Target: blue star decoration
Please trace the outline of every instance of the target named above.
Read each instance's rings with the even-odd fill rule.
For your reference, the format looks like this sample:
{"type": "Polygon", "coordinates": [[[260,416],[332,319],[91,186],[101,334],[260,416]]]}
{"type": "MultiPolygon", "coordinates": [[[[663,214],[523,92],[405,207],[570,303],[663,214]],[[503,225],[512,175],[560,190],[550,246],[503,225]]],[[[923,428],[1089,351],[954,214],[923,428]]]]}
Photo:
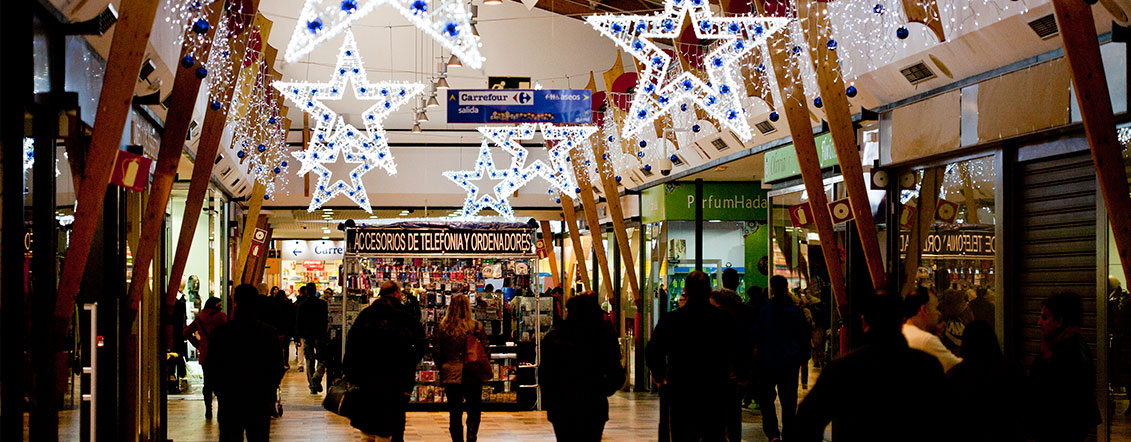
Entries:
{"type": "Polygon", "coordinates": [[[505,169],[501,170],[496,168],[487,142],[483,140],[474,170],[443,172],[443,176],[447,178],[464,189],[468,193],[461,211],[461,218],[467,218],[474,217],[484,209],[490,208],[507,219],[513,219],[514,214],[508,200],[508,195],[521,187],[512,171],[505,169]],[[494,194],[482,191],[474,182],[482,180],[500,180],[493,188],[494,194]],[[506,189],[514,189],[506,193],[506,189]]]}
{"type": "Polygon", "coordinates": [[[551,124],[543,124],[541,128],[543,136],[548,145],[552,144],[549,154],[552,165],[539,173],[546,180],[551,184],[551,194],[555,191],[572,196],[577,188],[576,180],[570,160],[570,155],[592,155],[592,146],[590,137],[599,130],[597,125],[557,126],[551,124]]]}
{"type": "Polygon", "coordinates": [[[372,213],[371,204],[362,180],[364,175],[377,167],[378,162],[373,158],[372,153],[351,153],[345,148],[348,143],[346,137],[347,125],[340,125],[338,130],[324,143],[314,145],[310,150],[293,152],[292,155],[302,163],[300,175],[310,172],[317,177],[308,212],[312,212],[339,195],[343,195],[352,200],[368,213],[372,213]],[[340,173],[346,174],[346,178],[336,175],[340,173]],[[333,165],[333,172],[327,165],[333,165]],[[350,168],[350,164],[356,164],[356,167],[350,168]]]}
{"type": "Polygon", "coordinates": [[[343,44],[340,48],[336,65],[329,83],[285,82],[277,81],[271,84],[289,100],[311,115],[314,127],[310,144],[324,144],[333,134],[345,144],[341,148],[354,155],[364,154],[391,175],[396,173],[395,162],[388,145],[387,135],[382,125],[385,118],[424,90],[425,85],[420,83],[390,82],[369,83],[352,31],[347,31],[343,44]],[[358,99],[375,101],[362,115],[366,128],[364,133],[351,125],[342,123],[336,112],[324,104],[322,100],[340,100],[347,89],[347,84],[358,99]]]}
{"type": "Polygon", "coordinates": [[[690,101],[702,108],[714,119],[732,131],[742,140],[749,140],[753,135],[742,102],[744,87],[739,64],[757,46],[764,43],[768,36],[783,29],[791,19],[787,18],[744,15],[725,17],[714,17],[706,0],[666,0],[664,11],[646,15],[596,15],[587,17],[586,21],[604,36],[613,40],[617,46],[631,54],[641,66],[633,100],[621,133],[626,139],[635,136],[657,118],[667,113],[678,104],[690,101]],[[716,41],[703,59],[708,78],[704,80],[687,71],[669,77],[673,58],[654,44],[651,39],[678,39],[685,16],[690,19],[697,38],[716,41]]]}
{"type": "Polygon", "coordinates": [[[471,26],[471,16],[466,1],[460,0],[306,0],[285,53],[286,62],[293,62],[311,52],[320,44],[341,32],[382,4],[387,4],[395,9],[415,26],[458,57],[463,64],[475,69],[480,69],[485,58],[479,53],[480,39],[474,35],[471,26]]]}

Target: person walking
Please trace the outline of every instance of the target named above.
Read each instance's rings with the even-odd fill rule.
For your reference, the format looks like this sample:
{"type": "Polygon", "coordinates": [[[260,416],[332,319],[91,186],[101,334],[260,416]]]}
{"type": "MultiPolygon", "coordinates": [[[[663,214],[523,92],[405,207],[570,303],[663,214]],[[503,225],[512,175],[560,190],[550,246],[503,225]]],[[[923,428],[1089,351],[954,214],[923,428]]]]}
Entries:
{"type": "Polygon", "coordinates": [[[278,321],[278,331],[285,358],[284,368],[289,369],[290,353],[291,342],[294,337],[296,318],[296,309],[294,305],[288,297],[285,291],[277,287],[272,288],[273,293],[272,300],[278,311],[279,316],[278,321]]]}
{"type": "Polygon", "coordinates": [[[446,312],[437,329],[434,346],[435,361],[439,367],[440,382],[443,386],[449,409],[450,421],[449,428],[453,442],[473,442],[477,440],[478,429],[480,424],[483,380],[466,365],[469,347],[480,344],[485,350],[487,338],[484,325],[472,318],[469,300],[466,294],[457,294],[452,296],[446,312]],[[466,410],[467,417],[466,438],[464,434],[463,415],[466,410]]]}
{"type": "Polygon", "coordinates": [[[947,390],[952,397],[952,402],[955,407],[964,411],[963,418],[952,421],[958,440],[977,442],[1020,442],[1020,392],[1015,371],[1004,358],[993,328],[987,321],[976,320],[965,325],[961,339],[962,343],[960,351],[963,361],[947,372],[947,390]]]}
{"type": "Polygon", "coordinates": [[[957,365],[962,359],[954,355],[935,334],[938,329],[941,313],[938,309],[939,302],[937,297],[930,289],[920,286],[916,291],[905,298],[905,314],[906,320],[902,328],[902,332],[911,348],[923,351],[937,358],[943,366],[945,372],[957,365]]]}
{"type": "MultiPolygon", "coordinates": [[[[734,338],[746,340],[743,344],[743,348],[747,349],[748,354],[744,355],[748,361],[753,361],[753,347],[749,341],[749,333],[754,323],[749,306],[742,302],[741,297],[731,289],[726,288],[711,292],[710,304],[722,310],[740,333],[734,338]]],[[[747,388],[748,384],[739,384],[739,379],[743,379],[749,382],[751,375],[749,367],[752,364],[742,364],[747,369],[747,373],[732,373],[731,382],[727,390],[732,396],[729,401],[727,412],[727,425],[726,430],[727,440],[737,442],[741,440],[742,399],[747,388]]],[[[724,287],[728,287],[728,281],[727,272],[723,273],[724,287]]],[[[737,272],[733,275],[737,280],[737,272]]],[[[738,286],[735,281],[733,286],[738,286]]]]}
{"type": "Polygon", "coordinates": [[[268,299],[259,295],[254,285],[242,284],[234,289],[231,320],[217,327],[210,337],[206,369],[214,379],[214,388],[219,400],[219,441],[243,441],[246,433],[247,440],[252,442],[269,440],[270,419],[275,407],[276,391],[285,371],[283,364],[284,357],[279,344],[277,332],[263,321],[262,304],[268,299]]]}
{"type": "Polygon", "coordinates": [[[685,305],[661,318],[645,350],[647,366],[652,372],[654,381],[661,386],[662,394],[669,406],[670,441],[723,440],[725,432],[727,411],[731,404],[728,390],[733,372],[743,372],[735,369],[743,349],[733,339],[739,332],[724,312],[708,303],[712,285],[709,276],[701,271],[695,271],[686,276],[683,297],[687,300],[685,305]]]}
{"type": "Polygon", "coordinates": [[[1039,322],[1042,338],[1040,352],[1030,366],[1028,382],[1032,410],[1029,414],[1033,422],[1029,425],[1033,439],[1038,442],[1077,442],[1085,440],[1089,432],[1102,422],[1096,399],[1095,369],[1091,352],[1081,333],[1083,322],[1083,307],[1081,298],[1075,294],[1062,292],[1043,301],[1039,322]]]}
{"type": "MultiPolygon", "coordinates": [[[[938,442],[956,440],[947,437],[953,419],[948,413],[945,379],[941,365],[937,359],[921,351],[909,348],[900,330],[903,320],[902,303],[897,295],[874,295],[861,300],[863,307],[862,323],[865,345],[829,363],[798,408],[795,427],[787,437],[788,442],[823,442],[826,428],[831,421],[835,429],[834,441],[917,442],[938,442]]],[[[764,404],[765,409],[773,404],[764,404]]]]}
{"type": "Polygon", "coordinates": [[[788,440],[793,429],[797,403],[797,391],[801,365],[807,363],[811,342],[811,332],[805,317],[790,295],[786,278],[775,274],[770,280],[771,299],[760,311],[753,327],[753,342],[759,354],[761,365],[760,371],[762,390],[760,410],[763,416],[763,431],[771,442],[783,439],[788,440]],[[781,425],[779,430],[774,399],[780,401],[782,410],[781,425]]]}
{"type": "Polygon", "coordinates": [[[608,397],[615,393],[625,383],[626,375],[621,363],[620,351],[614,331],[605,322],[595,294],[588,291],[567,300],[565,318],[543,338],[539,382],[542,388],[542,404],[552,425],[558,441],[600,442],[609,413],[608,397]]]}
{"type": "Polygon", "coordinates": [[[322,383],[322,378],[326,368],[324,362],[318,363],[325,358],[318,353],[325,345],[328,338],[328,305],[326,301],[319,299],[317,289],[311,284],[307,284],[300,289],[304,294],[303,299],[296,308],[295,321],[296,325],[295,329],[296,339],[301,340],[303,353],[302,358],[305,362],[308,385],[311,394],[318,394],[323,390],[322,383]]]}
{"type": "Polygon", "coordinates": [[[221,309],[221,300],[217,297],[207,299],[200,312],[188,326],[183,329],[183,335],[197,350],[197,357],[202,369],[203,383],[203,396],[205,404],[205,419],[211,419],[213,415],[213,405],[214,389],[212,378],[209,374],[208,363],[209,346],[211,339],[217,328],[227,322],[227,316],[221,309]]]}
{"type": "Polygon", "coordinates": [[[392,281],[386,281],[380,286],[378,299],[360,313],[347,334],[345,355],[343,361],[345,378],[358,389],[357,408],[350,417],[352,426],[360,430],[368,439],[399,442],[404,440],[405,414],[408,397],[414,387],[416,367],[427,349],[427,342],[421,322],[412,316],[402,304],[402,295],[399,285],[392,281]]]}

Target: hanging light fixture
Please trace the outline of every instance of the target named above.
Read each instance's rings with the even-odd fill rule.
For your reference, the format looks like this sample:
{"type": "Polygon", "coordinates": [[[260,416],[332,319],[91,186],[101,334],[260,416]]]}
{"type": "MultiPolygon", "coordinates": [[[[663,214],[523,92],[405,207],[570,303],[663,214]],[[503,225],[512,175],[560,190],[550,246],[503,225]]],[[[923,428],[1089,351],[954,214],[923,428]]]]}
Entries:
{"type": "Polygon", "coordinates": [[[449,59],[447,63],[448,68],[449,67],[462,67],[462,64],[458,57],[456,57],[453,53],[449,59]]]}
{"type": "Polygon", "coordinates": [[[419,123],[415,123],[417,124],[414,124],[411,131],[413,132],[411,133],[422,133],[422,129],[419,123]]]}
{"type": "Polygon", "coordinates": [[[480,35],[476,25],[477,21],[475,20],[471,20],[470,25],[472,33],[472,35],[476,37],[480,37],[480,35]]]}
{"type": "Polygon", "coordinates": [[[429,98],[427,102],[426,107],[432,108],[440,106],[434,93],[429,98]]]}
{"type": "Polygon", "coordinates": [[[445,90],[449,89],[449,86],[446,80],[444,75],[441,75],[440,77],[435,84],[435,88],[438,90],[445,90]]]}
{"type": "Polygon", "coordinates": [[[417,109],[416,119],[417,123],[426,122],[430,120],[427,115],[424,107],[423,100],[419,102],[421,105],[417,109]]]}

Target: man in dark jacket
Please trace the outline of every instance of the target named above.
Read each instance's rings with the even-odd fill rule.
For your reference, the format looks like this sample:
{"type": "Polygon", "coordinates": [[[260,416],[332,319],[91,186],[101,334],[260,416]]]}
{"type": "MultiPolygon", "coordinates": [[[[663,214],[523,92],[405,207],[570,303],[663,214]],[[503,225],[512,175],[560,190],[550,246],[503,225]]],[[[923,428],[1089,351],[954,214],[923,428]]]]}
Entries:
{"type": "Polygon", "coordinates": [[[735,338],[739,333],[733,321],[722,311],[709,303],[711,284],[709,276],[698,270],[688,275],[685,281],[684,295],[687,299],[685,306],[669,313],[660,320],[646,349],[646,360],[656,382],[662,385],[662,393],[670,407],[669,418],[671,441],[698,440],[722,440],[725,432],[725,419],[732,395],[728,389],[732,382],[731,374],[744,372],[736,367],[740,361],[743,340],[735,338]]]}
{"type": "Polygon", "coordinates": [[[413,318],[402,303],[402,294],[398,285],[392,281],[387,281],[381,285],[378,299],[360,313],[348,333],[346,343],[346,352],[343,362],[346,379],[360,390],[356,408],[350,424],[369,436],[377,436],[403,442],[407,400],[415,382],[415,369],[427,349],[427,339],[418,318],[413,318]]]}
{"type": "Polygon", "coordinates": [[[901,332],[902,316],[901,300],[896,295],[874,295],[867,301],[863,316],[863,327],[867,345],[829,363],[798,409],[796,427],[787,435],[790,442],[822,442],[827,424],[833,423],[835,440],[856,441],[900,442],[911,440],[926,442],[957,440],[949,437],[947,422],[951,421],[946,405],[945,379],[940,361],[925,353],[909,347],[901,332]]]}
{"type": "Polygon", "coordinates": [[[214,330],[209,346],[206,371],[213,377],[215,390],[220,402],[219,417],[219,441],[242,441],[246,431],[247,441],[265,441],[269,439],[270,418],[274,409],[275,394],[284,373],[284,358],[275,329],[261,321],[261,304],[268,299],[260,296],[253,285],[244,284],[236,287],[233,299],[232,319],[214,330]]]}
{"type": "Polygon", "coordinates": [[[761,411],[763,416],[763,431],[771,442],[782,438],[784,432],[787,440],[792,429],[797,403],[797,390],[801,365],[807,362],[811,343],[811,333],[803,314],[790,297],[787,280],[782,275],[774,275],[770,280],[772,299],[760,310],[753,329],[753,340],[760,362],[760,383],[762,387],[761,411]],[[782,409],[782,424],[779,430],[774,399],[780,400],[782,409]]]}
{"type": "Polygon", "coordinates": [[[300,289],[305,293],[304,298],[298,305],[296,309],[296,326],[295,330],[296,338],[301,340],[308,384],[311,394],[317,394],[322,391],[322,377],[325,372],[324,363],[318,364],[318,360],[324,360],[323,356],[318,354],[319,350],[324,348],[327,339],[328,325],[328,307],[327,302],[319,298],[317,290],[310,283],[300,289]]]}

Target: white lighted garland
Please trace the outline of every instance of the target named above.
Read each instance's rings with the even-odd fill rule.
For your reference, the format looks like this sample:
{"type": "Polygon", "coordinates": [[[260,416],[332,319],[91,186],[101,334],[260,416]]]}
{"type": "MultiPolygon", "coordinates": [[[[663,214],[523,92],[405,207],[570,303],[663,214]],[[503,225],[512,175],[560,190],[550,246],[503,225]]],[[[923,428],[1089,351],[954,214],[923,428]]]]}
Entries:
{"type": "Polygon", "coordinates": [[[479,52],[480,41],[471,28],[471,17],[467,3],[462,0],[306,0],[285,53],[286,62],[294,62],[312,51],[316,46],[349,28],[351,24],[383,4],[388,4],[417,27],[450,51],[469,67],[479,70],[485,58],[479,52]]]}
{"type": "Polygon", "coordinates": [[[739,62],[769,35],[782,29],[791,19],[745,15],[726,17],[714,17],[706,0],[666,0],[664,11],[648,15],[603,15],[586,17],[586,21],[603,35],[613,40],[620,48],[629,52],[642,66],[632,102],[622,132],[625,137],[632,137],[680,103],[693,102],[742,139],[747,140],[753,136],[742,101],[745,95],[739,62]],[[704,58],[708,78],[704,80],[689,72],[673,73],[672,56],[654,44],[651,39],[678,39],[682,29],[681,24],[685,16],[689,16],[697,38],[720,41],[704,58]]]}

